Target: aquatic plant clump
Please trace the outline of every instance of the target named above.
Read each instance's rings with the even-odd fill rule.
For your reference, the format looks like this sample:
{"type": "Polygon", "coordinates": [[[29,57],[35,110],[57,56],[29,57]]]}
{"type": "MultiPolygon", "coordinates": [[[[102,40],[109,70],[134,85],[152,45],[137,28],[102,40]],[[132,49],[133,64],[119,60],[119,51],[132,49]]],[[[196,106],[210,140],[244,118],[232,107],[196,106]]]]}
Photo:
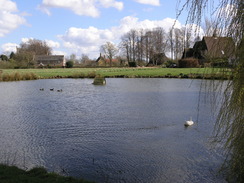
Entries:
{"type": "Polygon", "coordinates": [[[100,76],[96,76],[94,79],[94,80],[93,84],[96,85],[105,85],[106,83],[106,82],[105,78],[99,75],[100,76]]]}

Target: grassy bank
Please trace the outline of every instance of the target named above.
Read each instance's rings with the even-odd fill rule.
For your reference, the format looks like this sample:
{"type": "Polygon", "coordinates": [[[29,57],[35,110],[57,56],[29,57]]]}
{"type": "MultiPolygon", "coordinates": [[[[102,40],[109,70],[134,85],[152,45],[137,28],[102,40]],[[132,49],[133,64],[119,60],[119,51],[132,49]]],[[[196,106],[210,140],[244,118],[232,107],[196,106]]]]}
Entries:
{"type": "Polygon", "coordinates": [[[3,183],[89,183],[88,181],[75,179],[71,177],[64,177],[54,173],[49,173],[43,168],[35,168],[28,171],[25,171],[13,166],[0,165],[0,182],[3,183]]]}
{"type": "Polygon", "coordinates": [[[149,68],[143,67],[145,68],[75,68],[67,69],[69,68],[49,69],[20,69],[16,70],[12,69],[3,69],[1,75],[14,73],[18,72],[20,75],[28,73],[32,73],[41,79],[56,78],[93,78],[99,74],[99,75],[107,78],[110,77],[137,78],[135,77],[156,78],[190,78],[209,79],[213,78],[218,79],[228,79],[230,72],[226,69],[224,72],[223,69],[199,68],[149,68]]]}

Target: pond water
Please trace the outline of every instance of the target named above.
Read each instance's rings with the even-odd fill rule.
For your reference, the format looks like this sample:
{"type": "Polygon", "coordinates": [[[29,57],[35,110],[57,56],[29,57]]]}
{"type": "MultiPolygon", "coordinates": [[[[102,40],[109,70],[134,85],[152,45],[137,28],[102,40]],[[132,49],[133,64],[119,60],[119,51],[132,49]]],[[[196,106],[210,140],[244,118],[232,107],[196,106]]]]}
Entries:
{"type": "Polygon", "coordinates": [[[211,93],[200,91],[202,80],[172,79],[116,79],[107,79],[107,86],[94,86],[91,79],[57,79],[0,83],[0,163],[13,164],[28,169],[37,166],[44,166],[50,171],[98,182],[126,182],[130,183],[145,182],[149,183],[180,182],[225,182],[218,172],[223,160],[222,151],[212,146],[210,142],[214,125],[214,119],[210,102],[204,98],[211,93]],[[185,129],[183,122],[191,117],[197,123],[185,129]],[[62,88],[62,92],[56,91],[62,88]],[[44,91],[39,90],[44,87],[44,91]],[[49,90],[54,87],[54,91],[49,90]]]}

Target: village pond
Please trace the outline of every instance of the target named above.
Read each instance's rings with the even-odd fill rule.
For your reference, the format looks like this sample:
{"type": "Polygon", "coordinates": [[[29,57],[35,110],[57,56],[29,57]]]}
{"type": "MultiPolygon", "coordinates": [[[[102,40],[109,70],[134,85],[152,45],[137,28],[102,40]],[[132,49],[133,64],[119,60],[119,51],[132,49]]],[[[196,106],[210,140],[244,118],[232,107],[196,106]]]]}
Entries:
{"type": "Polygon", "coordinates": [[[223,177],[218,172],[224,159],[221,147],[211,144],[215,118],[213,114],[212,104],[206,96],[212,95],[215,93],[203,90],[203,80],[177,79],[120,79],[107,79],[107,84],[103,86],[92,85],[93,79],[54,79],[30,81],[0,82],[0,138],[0,163],[13,164],[25,169],[41,166],[58,173],[98,182],[148,182],[152,183],[167,182],[225,182],[223,177]],[[191,117],[196,123],[192,126],[185,128],[183,123],[191,117]]]}

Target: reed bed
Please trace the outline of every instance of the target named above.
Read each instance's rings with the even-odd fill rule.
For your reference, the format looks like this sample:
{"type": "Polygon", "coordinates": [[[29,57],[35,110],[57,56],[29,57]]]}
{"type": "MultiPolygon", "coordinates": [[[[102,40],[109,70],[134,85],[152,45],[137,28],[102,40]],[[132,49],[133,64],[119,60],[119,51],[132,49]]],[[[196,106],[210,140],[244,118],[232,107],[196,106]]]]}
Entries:
{"type": "Polygon", "coordinates": [[[0,72],[0,81],[14,81],[29,80],[34,80],[38,79],[38,76],[35,74],[31,72],[29,73],[21,73],[17,72],[9,73],[4,73],[0,72]]]}

